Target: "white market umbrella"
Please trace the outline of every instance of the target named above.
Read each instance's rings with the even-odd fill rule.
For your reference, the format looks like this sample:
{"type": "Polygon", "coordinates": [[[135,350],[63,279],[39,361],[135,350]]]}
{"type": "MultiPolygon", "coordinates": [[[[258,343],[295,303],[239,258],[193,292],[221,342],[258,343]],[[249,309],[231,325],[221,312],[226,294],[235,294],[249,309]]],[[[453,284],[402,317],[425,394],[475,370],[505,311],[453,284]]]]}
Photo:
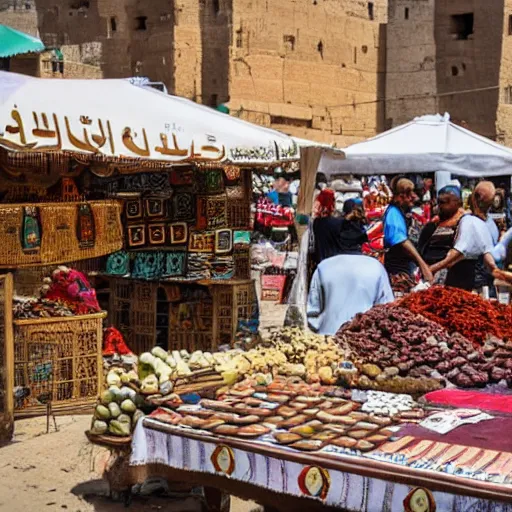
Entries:
{"type": "Polygon", "coordinates": [[[78,80],[42,79],[0,71],[0,146],[9,150],[27,153],[64,152],[88,157],[92,160],[114,161],[118,159],[137,162],[141,159],[169,164],[196,162],[223,162],[249,165],[268,164],[299,159],[300,150],[292,138],[280,132],[257,126],[180,97],[167,95],[151,88],[135,86],[125,79],[103,80],[78,80]]]}
{"type": "Polygon", "coordinates": [[[323,172],[330,176],[340,174],[378,175],[382,174],[423,173],[442,171],[460,176],[475,177],[495,176],[512,174],[512,149],[499,144],[451,122],[448,114],[419,117],[410,122],[392,129],[367,140],[350,146],[344,149],[346,160],[336,161],[324,156],[320,163],[319,172],[323,172]]]}

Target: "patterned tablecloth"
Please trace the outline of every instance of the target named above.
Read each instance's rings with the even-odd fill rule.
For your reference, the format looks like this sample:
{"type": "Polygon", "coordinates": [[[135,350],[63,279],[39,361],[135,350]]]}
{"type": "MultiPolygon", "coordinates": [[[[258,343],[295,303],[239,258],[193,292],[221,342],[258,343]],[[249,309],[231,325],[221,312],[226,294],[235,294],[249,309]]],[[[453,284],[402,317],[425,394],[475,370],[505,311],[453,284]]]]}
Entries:
{"type": "Polygon", "coordinates": [[[320,500],[327,505],[354,512],[434,511],[469,512],[475,511],[512,512],[512,486],[507,472],[511,471],[512,454],[423,440],[410,437],[382,445],[379,450],[363,455],[329,445],[315,454],[301,453],[288,448],[278,447],[265,437],[252,441],[241,441],[170,425],[147,417],[136,428],[132,446],[131,465],[161,464],[176,469],[222,476],[290,496],[320,500]],[[473,473],[464,464],[476,467],[473,473]]]}

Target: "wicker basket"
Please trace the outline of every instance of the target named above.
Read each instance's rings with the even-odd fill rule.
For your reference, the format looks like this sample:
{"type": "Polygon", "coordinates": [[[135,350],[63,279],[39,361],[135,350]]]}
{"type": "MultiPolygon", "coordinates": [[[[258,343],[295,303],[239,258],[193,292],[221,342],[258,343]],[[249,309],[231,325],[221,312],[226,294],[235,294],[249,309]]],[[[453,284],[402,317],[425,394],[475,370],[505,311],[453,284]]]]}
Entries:
{"type": "Polygon", "coordinates": [[[12,304],[13,287],[11,274],[0,275],[0,445],[11,440],[14,428],[13,380],[13,360],[12,304]]]}
{"type": "Polygon", "coordinates": [[[100,257],[120,250],[123,245],[123,234],[121,222],[121,212],[122,206],[118,201],[95,201],[87,203],[93,214],[95,226],[95,233],[94,242],[90,245],[80,247],[77,235],[78,209],[81,203],[45,203],[23,204],[4,204],[0,206],[0,221],[2,228],[0,235],[0,268],[13,268],[23,266],[43,266],[100,257]],[[21,234],[25,207],[33,207],[38,209],[40,216],[41,242],[38,249],[24,251],[21,242],[22,238],[21,234]]]}
{"type": "Polygon", "coordinates": [[[51,399],[53,412],[58,413],[89,412],[102,388],[103,373],[102,368],[102,337],[103,329],[102,322],[107,314],[103,313],[71,317],[18,320],[14,320],[14,349],[15,401],[14,408],[16,417],[36,416],[46,413],[46,405],[51,399]]]}
{"type": "MultiPolygon", "coordinates": [[[[27,296],[39,296],[42,283],[44,278],[52,275],[52,272],[58,267],[55,265],[50,265],[46,266],[17,268],[14,272],[14,286],[16,295],[27,296]]],[[[66,263],[66,266],[82,272],[87,276],[91,272],[96,272],[100,269],[105,268],[107,256],[66,263]]]]}

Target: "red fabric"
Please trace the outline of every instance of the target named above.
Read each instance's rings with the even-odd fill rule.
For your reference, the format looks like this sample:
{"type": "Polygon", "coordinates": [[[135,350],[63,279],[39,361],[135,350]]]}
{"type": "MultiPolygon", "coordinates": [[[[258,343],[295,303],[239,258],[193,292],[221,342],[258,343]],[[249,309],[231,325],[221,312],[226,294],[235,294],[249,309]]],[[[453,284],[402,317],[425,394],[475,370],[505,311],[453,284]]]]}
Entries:
{"type": "Polygon", "coordinates": [[[265,197],[262,197],[258,200],[255,219],[256,223],[264,227],[288,227],[294,224],[294,213],[292,208],[276,205],[265,197]]]}
{"type": "Polygon", "coordinates": [[[430,403],[438,405],[447,405],[460,408],[479,409],[486,411],[495,411],[499,412],[512,413],[512,395],[499,395],[480,392],[451,389],[435,391],[427,394],[423,397],[430,403]]]}
{"type": "Polygon", "coordinates": [[[124,355],[131,355],[132,351],[127,346],[122,334],[114,327],[110,327],[104,330],[103,347],[103,356],[110,356],[115,354],[124,355]]]}
{"type": "Polygon", "coordinates": [[[459,426],[450,432],[444,435],[433,432],[418,425],[406,425],[400,429],[399,436],[412,436],[418,439],[435,441],[452,444],[457,444],[472,447],[505,452],[512,452],[512,437],[508,435],[512,428],[512,418],[508,417],[497,417],[491,420],[487,420],[474,425],[468,424],[459,426]]]}
{"type": "Polygon", "coordinates": [[[317,195],[316,202],[317,202],[315,216],[318,217],[327,217],[331,216],[335,209],[336,200],[334,191],[330,189],[324,189],[317,195]]]}
{"type": "Polygon", "coordinates": [[[68,269],[62,270],[58,269],[52,275],[52,281],[49,289],[45,294],[45,298],[56,301],[60,301],[68,305],[73,312],[78,315],[94,313],[101,310],[97,300],[95,291],[91,286],[84,274],[73,269],[68,269]]]}

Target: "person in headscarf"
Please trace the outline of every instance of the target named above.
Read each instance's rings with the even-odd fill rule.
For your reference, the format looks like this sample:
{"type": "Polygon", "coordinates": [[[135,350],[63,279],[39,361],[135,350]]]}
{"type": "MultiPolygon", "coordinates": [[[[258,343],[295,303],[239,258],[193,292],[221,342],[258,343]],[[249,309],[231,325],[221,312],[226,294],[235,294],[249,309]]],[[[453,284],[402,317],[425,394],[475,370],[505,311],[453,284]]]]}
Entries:
{"type": "Polygon", "coordinates": [[[354,206],[345,217],[335,217],[335,205],[336,203],[334,191],[330,189],[324,189],[317,195],[314,205],[312,230],[314,242],[314,259],[316,264],[320,264],[323,260],[340,254],[347,251],[346,240],[350,238],[352,245],[357,244],[361,246],[368,240],[366,234],[356,219],[356,217],[362,218],[361,209],[354,206]],[[341,232],[344,230],[345,234],[342,238],[341,232]]]}
{"type": "Polygon", "coordinates": [[[356,314],[366,312],[375,305],[392,302],[394,298],[388,276],[384,267],[377,259],[368,256],[362,255],[360,241],[349,227],[350,221],[344,226],[349,229],[342,229],[340,236],[340,245],[344,249],[337,255],[323,260],[318,266],[313,275],[308,296],[307,311],[308,324],[311,330],[320,334],[329,335],[334,335],[344,323],[351,320],[356,314]]]}

